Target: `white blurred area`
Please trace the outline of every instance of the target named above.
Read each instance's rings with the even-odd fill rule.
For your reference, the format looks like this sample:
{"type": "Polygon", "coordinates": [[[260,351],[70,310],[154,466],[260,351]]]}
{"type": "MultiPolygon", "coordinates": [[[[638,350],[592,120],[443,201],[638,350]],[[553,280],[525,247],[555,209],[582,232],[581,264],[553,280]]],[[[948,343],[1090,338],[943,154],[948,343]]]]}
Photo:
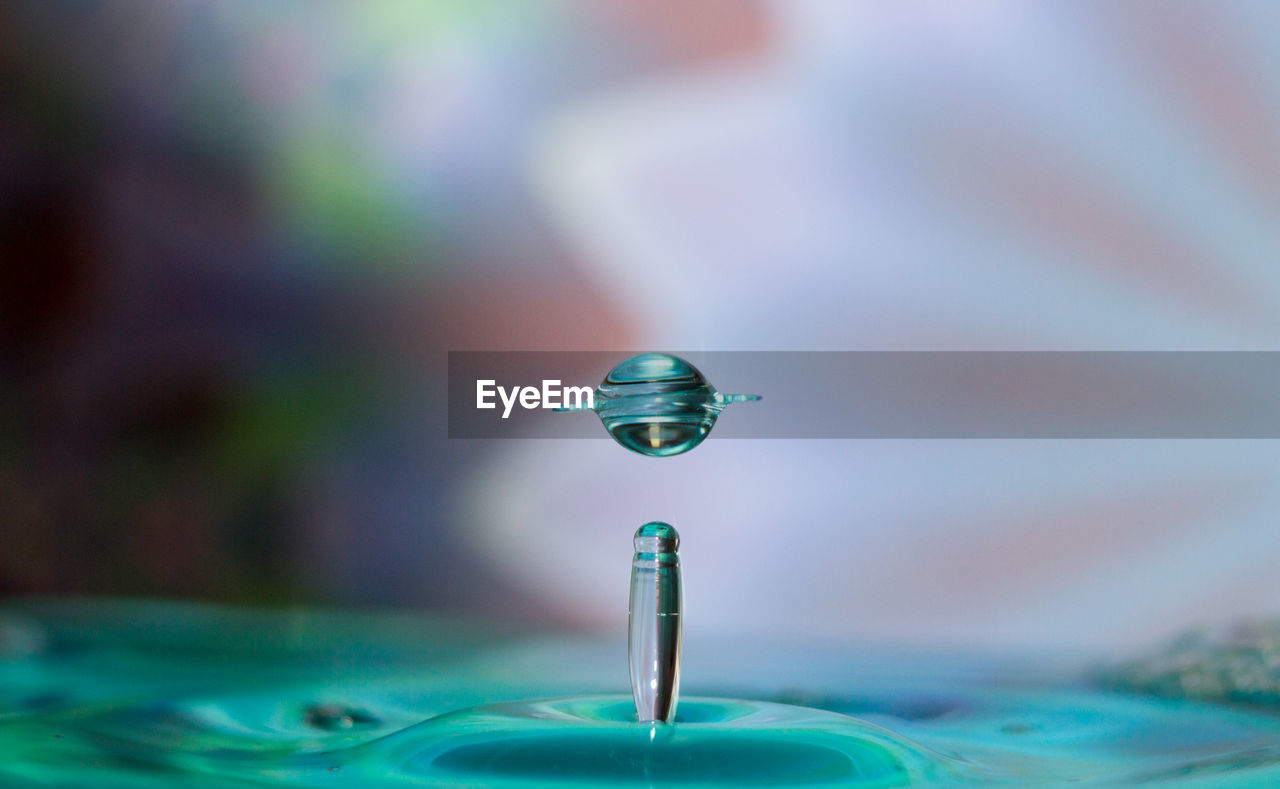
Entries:
{"type": "MultiPolygon", "coordinates": [[[[590,277],[635,328],[636,345],[652,350],[1099,350],[1276,349],[1280,342],[1280,186],[1280,77],[1280,6],[1270,3],[877,3],[804,1],[769,6],[777,35],[766,53],[673,73],[563,107],[543,124],[531,144],[530,178],[552,224],[577,253],[590,277]]],[[[713,633],[1018,648],[1116,649],[1140,645],[1194,625],[1280,613],[1280,478],[1274,441],[719,441],[712,439],[686,456],[652,460],[605,441],[510,441],[493,453],[460,494],[464,532],[472,550],[531,597],[579,622],[615,632],[624,628],[631,531],[648,520],[667,520],[680,529],[686,580],[687,638],[713,633]]],[[[725,391],[738,391],[709,368],[706,376],[725,391]]],[[[751,419],[747,405],[725,418],[751,419]]]]}

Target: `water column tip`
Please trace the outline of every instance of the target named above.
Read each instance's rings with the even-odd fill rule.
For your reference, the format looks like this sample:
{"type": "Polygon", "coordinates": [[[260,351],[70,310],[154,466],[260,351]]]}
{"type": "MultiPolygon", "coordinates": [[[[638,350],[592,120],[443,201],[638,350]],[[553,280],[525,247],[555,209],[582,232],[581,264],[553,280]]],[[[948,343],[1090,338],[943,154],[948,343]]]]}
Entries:
{"type": "Polygon", "coordinates": [[[673,553],[678,551],[680,538],[676,529],[669,524],[659,521],[654,521],[641,526],[636,532],[633,539],[634,550],[638,553],[673,553]]]}

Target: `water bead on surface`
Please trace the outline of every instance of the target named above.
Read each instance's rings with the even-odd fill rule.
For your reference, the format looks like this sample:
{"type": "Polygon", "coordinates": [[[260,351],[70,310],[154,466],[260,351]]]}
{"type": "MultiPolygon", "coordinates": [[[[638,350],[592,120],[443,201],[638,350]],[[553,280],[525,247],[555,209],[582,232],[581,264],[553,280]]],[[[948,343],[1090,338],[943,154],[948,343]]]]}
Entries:
{"type": "Polygon", "coordinates": [[[303,717],[307,725],[329,731],[338,731],[377,726],[380,722],[378,718],[365,710],[334,703],[317,703],[308,706],[304,711],[303,717]]]}
{"type": "Polygon", "coordinates": [[[612,369],[594,393],[594,409],[611,436],[620,444],[630,450],[647,456],[660,457],[682,454],[697,446],[707,437],[721,412],[731,403],[759,400],[759,395],[727,395],[719,393],[692,364],[674,355],[662,353],[644,353],[627,359],[612,369]]]}

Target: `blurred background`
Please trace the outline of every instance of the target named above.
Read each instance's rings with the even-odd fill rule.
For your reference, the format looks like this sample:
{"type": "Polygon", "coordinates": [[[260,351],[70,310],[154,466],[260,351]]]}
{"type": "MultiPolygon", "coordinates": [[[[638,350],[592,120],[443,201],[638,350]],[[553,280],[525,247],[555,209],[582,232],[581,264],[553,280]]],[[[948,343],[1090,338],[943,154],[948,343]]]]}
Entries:
{"type": "Polygon", "coordinates": [[[158,596],[263,605],[383,606],[622,632],[632,531],[647,520],[668,519],[683,533],[689,632],[955,644],[987,649],[1132,646],[1192,625],[1280,613],[1280,454],[1266,441],[714,441],[668,460],[634,456],[605,440],[448,440],[445,421],[447,350],[1280,350],[1280,5],[1270,2],[931,2],[478,0],[30,2],[0,4],[0,595],[158,596]]]}

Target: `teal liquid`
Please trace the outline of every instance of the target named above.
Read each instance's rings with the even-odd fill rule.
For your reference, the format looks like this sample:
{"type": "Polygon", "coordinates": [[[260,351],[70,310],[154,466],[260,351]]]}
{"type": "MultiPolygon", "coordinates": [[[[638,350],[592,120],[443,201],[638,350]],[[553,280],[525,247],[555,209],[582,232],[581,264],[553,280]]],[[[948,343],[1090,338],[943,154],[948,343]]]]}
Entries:
{"type": "Polygon", "coordinates": [[[674,724],[642,724],[635,722],[635,708],[629,696],[572,697],[568,698],[493,705],[443,716],[397,734],[362,753],[361,778],[383,778],[387,764],[397,764],[402,777],[468,785],[503,782],[525,786],[559,786],[572,780],[595,786],[701,785],[754,786],[906,786],[926,780],[931,760],[889,732],[842,715],[764,702],[712,699],[686,699],[674,724]]]}
{"type": "Polygon", "coordinates": [[[594,409],[608,432],[623,447],[645,456],[662,457],[681,454],[694,448],[708,436],[721,412],[730,404],[761,399],[756,395],[725,395],[718,392],[693,365],[676,356],[660,353],[646,353],[629,358],[611,370],[594,393],[594,409]]]}
{"type": "Polygon", "coordinates": [[[1273,786],[1280,780],[1280,721],[1268,709],[1132,693],[1072,671],[1036,672],[1020,664],[843,649],[806,650],[790,645],[686,644],[686,691],[673,725],[637,724],[626,688],[625,650],[620,642],[516,632],[408,617],[234,611],[174,605],[92,602],[22,605],[21,620],[0,612],[13,636],[0,639],[0,786],[470,786],[1058,786],[1273,786]]]}

